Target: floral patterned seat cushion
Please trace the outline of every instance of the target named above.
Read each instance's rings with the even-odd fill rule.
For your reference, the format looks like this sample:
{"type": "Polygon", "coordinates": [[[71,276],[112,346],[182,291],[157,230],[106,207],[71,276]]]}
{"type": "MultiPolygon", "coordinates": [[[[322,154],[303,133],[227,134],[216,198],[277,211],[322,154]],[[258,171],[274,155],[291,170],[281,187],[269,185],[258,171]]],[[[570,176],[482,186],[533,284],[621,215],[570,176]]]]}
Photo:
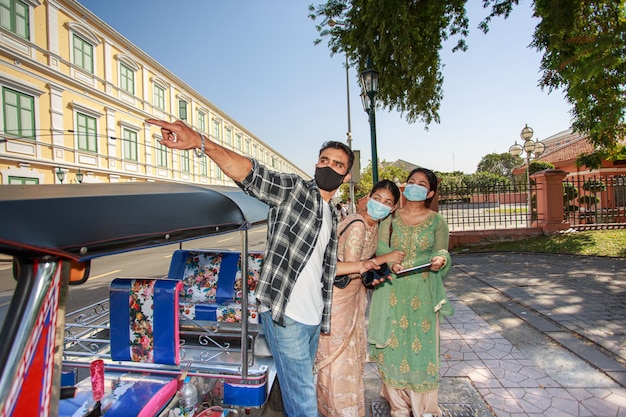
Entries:
{"type": "MultiPolygon", "coordinates": [[[[249,253],[248,266],[248,302],[256,304],[256,298],[254,297],[256,286],[259,280],[260,270],[263,258],[263,253],[249,253]]],[[[234,298],[235,302],[241,304],[242,290],[242,279],[241,268],[239,264],[235,281],[234,289],[235,291],[234,298]]]]}
{"type": "Polygon", "coordinates": [[[188,256],[182,279],[183,283],[183,290],[181,294],[181,302],[196,302],[214,303],[216,298],[217,286],[222,259],[222,255],[218,253],[199,253],[188,256]]]}
{"type": "Polygon", "coordinates": [[[179,296],[182,286],[181,281],[166,279],[145,279],[117,278],[110,283],[110,344],[111,356],[113,360],[169,364],[179,364],[179,346],[178,341],[179,329],[178,312],[179,296]]]}
{"type": "MultiPolygon", "coordinates": [[[[241,316],[242,278],[239,252],[194,251],[180,250],[175,252],[170,269],[170,278],[182,279],[183,283],[180,310],[186,318],[201,320],[213,320],[227,322],[241,322],[241,316]]],[[[258,282],[260,269],[263,257],[263,253],[249,253],[248,266],[248,317],[250,323],[258,323],[258,316],[254,291],[258,282]]]]}

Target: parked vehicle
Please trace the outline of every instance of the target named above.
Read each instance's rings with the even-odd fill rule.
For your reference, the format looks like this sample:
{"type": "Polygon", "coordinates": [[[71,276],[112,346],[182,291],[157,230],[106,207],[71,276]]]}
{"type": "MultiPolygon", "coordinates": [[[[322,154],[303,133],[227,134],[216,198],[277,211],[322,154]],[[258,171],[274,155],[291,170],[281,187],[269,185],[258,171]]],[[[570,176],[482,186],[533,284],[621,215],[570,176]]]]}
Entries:
{"type": "MultiPolygon", "coordinates": [[[[265,406],[275,378],[275,367],[254,312],[250,286],[254,284],[254,264],[263,254],[248,252],[248,230],[266,223],[268,207],[237,188],[213,186],[206,187],[167,183],[121,183],[104,184],[3,186],[0,195],[0,211],[4,224],[0,231],[0,253],[13,256],[17,285],[0,333],[0,396],[0,416],[56,416],[67,403],[61,396],[73,398],[84,406],[90,402],[78,398],[93,397],[89,379],[91,365],[102,360],[107,389],[101,402],[111,415],[125,402],[137,407],[140,399],[128,396],[122,399],[112,391],[132,392],[133,384],[149,383],[160,402],[142,406],[144,414],[167,416],[168,411],[178,406],[177,390],[185,376],[190,376],[205,403],[233,410],[261,408],[265,406]],[[168,271],[160,278],[133,277],[113,280],[109,299],[65,315],[65,300],[70,279],[78,284],[88,279],[89,263],[94,258],[153,247],[181,243],[168,271]],[[241,251],[235,252],[215,248],[198,250],[182,249],[182,242],[222,233],[240,233],[241,251]],[[199,276],[190,277],[186,266],[195,261],[196,270],[219,293],[207,303],[187,297],[193,290],[181,290],[187,283],[200,281],[199,276]],[[202,259],[215,263],[222,273],[209,276],[201,266],[202,259]],[[185,305],[191,301],[196,302],[194,316],[185,305]],[[146,311],[161,315],[156,319],[146,317],[146,311]],[[199,314],[208,309],[209,316],[199,314]]],[[[197,290],[209,295],[208,285],[197,290]]]]}

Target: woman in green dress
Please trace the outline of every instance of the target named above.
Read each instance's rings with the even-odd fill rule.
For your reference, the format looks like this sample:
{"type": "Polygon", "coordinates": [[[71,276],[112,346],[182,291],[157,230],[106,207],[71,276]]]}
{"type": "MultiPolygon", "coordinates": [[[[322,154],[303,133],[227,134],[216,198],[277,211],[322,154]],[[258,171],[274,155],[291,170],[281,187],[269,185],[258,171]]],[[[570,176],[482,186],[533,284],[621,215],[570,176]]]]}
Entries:
{"type": "Polygon", "coordinates": [[[437,189],[437,178],[432,171],[418,167],[409,174],[404,192],[406,200],[404,205],[380,224],[377,254],[381,255],[392,250],[399,250],[406,254],[401,264],[394,264],[389,267],[396,273],[407,268],[429,263],[430,265],[411,272],[394,275],[392,280],[378,285],[373,292],[369,315],[368,341],[370,346],[370,358],[378,363],[378,367],[383,383],[382,394],[391,405],[391,417],[441,416],[438,400],[440,358],[439,343],[439,320],[454,312],[447,300],[443,280],[450,268],[451,260],[448,250],[449,236],[448,225],[443,217],[429,208],[437,189]]]}

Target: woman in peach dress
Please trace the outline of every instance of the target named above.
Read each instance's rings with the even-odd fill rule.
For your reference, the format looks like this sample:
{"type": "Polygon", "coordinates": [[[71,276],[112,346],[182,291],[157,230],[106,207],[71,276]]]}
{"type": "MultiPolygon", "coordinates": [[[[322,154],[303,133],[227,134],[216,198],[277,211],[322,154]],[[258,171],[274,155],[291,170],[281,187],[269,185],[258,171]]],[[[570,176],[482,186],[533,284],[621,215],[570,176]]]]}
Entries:
{"type": "MultiPolygon", "coordinates": [[[[366,359],[367,339],[365,333],[365,311],[367,304],[366,289],[359,274],[350,274],[349,284],[343,288],[334,287],[333,291],[330,334],[320,336],[316,361],[318,410],[323,416],[361,417],[365,415],[363,372],[366,359]]],[[[379,221],[395,209],[400,197],[400,192],[395,183],[383,179],[373,187],[369,196],[366,209],[361,210],[346,217],[338,226],[339,241],[338,260],[345,262],[354,262],[370,259],[375,255],[379,221]]],[[[401,262],[403,257],[401,252],[396,251],[373,259],[376,264],[380,265],[386,262],[401,262]]]]}

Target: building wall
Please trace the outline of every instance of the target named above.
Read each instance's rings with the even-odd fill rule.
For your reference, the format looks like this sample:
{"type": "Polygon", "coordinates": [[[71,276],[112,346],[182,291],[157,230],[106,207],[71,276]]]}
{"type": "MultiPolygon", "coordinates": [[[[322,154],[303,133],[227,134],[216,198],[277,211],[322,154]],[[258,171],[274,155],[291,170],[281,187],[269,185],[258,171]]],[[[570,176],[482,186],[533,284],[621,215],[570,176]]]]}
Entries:
{"type": "Polygon", "coordinates": [[[146,118],[157,118],[173,121],[180,118],[179,101],[185,102],[187,110],[186,122],[224,146],[251,157],[278,171],[296,173],[307,178],[306,174],[196,91],[74,0],[8,0],[11,5],[28,6],[29,28],[26,38],[20,35],[18,28],[0,27],[0,162],[0,184],[37,182],[46,184],[59,183],[56,172],[60,170],[65,173],[64,183],[76,182],[78,170],[82,173],[84,182],[170,181],[206,184],[234,185],[211,160],[205,157],[197,158],[192,151],[174,151],[159,147],[160,131],[144,122],[146,118]],[[95,146],[85,148],[79,132],[84,121],[95,124],[95,134],[89,135],[95,146]],[[90,52],[94,70],[84,69],[75,53],[77,49],[90,52]],[[23,118],[15,117],[13,100],[17,96],[19,100],[23,118]],[[122,89],[125,74],[134,78],[129,91],[122,89]],[[162,89],[164,109],[158,107],[154,92],[162,89]],[[19,119],[23,120],[21,132],[11,129],[19,119]],[[32,117],[35,129],[24,128],[32,117]],[[202,129],[200,114],[205,115],[202,129]]]}

